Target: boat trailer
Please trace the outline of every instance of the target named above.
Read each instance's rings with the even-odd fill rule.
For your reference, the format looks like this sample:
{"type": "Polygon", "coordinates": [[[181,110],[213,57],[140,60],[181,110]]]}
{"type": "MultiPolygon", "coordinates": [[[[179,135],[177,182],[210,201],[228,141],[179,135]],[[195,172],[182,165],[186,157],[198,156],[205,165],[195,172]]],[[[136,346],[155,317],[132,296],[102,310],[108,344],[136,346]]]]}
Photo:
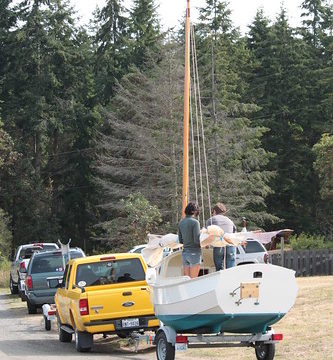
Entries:
{"type": "Polygon", "coordinates": [[[161,326],[157,331],[155,336],[142,335],[133,333],[132,339],[135,343],[136,350],[137,350],[139,341],[143,340],[149,343],[156,345],[156,354],[157,360],[174,360],[176,351],[183,352],[191,348],[207,348],[230,347],[254,347],[257,360],[273,360],[275,355],[275,344],[283,339],[283,334],[276,334],[273,329],[269,329],[266,333],[248,334],[227,334],[222,333],[216,334],[177,334],[175,330],[168,326],[161,326]]]}

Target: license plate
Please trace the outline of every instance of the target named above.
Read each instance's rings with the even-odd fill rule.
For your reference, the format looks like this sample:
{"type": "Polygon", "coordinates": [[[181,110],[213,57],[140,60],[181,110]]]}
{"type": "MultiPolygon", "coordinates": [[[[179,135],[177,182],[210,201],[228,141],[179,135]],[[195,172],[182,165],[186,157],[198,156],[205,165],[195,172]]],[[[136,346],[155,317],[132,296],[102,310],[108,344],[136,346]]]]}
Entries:
{"type": "Polygon", "coordinates": [[[139,327],[139,320],[138,318],[135,318],[131,319],[126,319],[122,320],[122,327],[124,328],[139,327]]]}
{"type": "Polygon", "coordinates": [[[178,351],[185,351],[189,348],[188,347],[187,343],[176,343],[175,346],[175,350],[178,351]]]}

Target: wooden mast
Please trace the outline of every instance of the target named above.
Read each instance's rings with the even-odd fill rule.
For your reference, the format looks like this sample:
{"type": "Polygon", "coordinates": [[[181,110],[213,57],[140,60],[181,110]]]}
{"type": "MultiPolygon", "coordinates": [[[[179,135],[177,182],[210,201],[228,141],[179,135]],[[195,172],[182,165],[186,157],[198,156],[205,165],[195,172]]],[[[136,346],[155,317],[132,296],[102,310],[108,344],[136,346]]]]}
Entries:
{"type": "Polygon", "coordinates": [[[185,39],[185,68],[184,91],[184,116],[183,139],[183,175],[182,198],[182,217],[186,216],[185,215],[184,211],[189,199],[188,193],[189,181],[189,156],[188,158],[189,150],[189,112],[190,72],[190,0],[187,0],[186,18],[185,39]]]}

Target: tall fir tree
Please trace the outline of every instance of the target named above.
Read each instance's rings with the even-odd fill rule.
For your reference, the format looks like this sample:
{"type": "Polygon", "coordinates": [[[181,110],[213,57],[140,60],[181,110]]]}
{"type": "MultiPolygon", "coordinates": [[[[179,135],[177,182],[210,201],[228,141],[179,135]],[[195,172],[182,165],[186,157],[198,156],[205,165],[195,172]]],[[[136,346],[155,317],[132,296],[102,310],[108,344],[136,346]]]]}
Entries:
{"type": "Polygon", "coordinates": [[[273,173],[264,170],[263,166],[268,162],[270,155],[261,147],[261,139],[266,130],[263,126],[253,126],[249,118],[252,113],[257,110],[257,106],[243,101],[247,86],[244,75],[248,73],[251,62],[250,54],[246,47],[237,30],[233,28],[227,3],[223,1],[209,0],[204,8],[200,9],[200,21],[198,25],[198,51],[199,73],[202,79],[201,85],[206,116],[207,141],[210,145],[208,149],[209,165],[209,173],[212,186],[212,201],[224,201],[230,209],[231,216],[239,223],[243,216],[247,217],[253,226],[261,226],[276,221],[276,217],[272,216],[266,211],[265,198],[270,192],[268,182],[273,173]]]}
{"type": "Polygon", "coordinates": [[[254,72],[250,86],[251,99],[259,105],[262,109],[254,116],[253,121],[270,129],[264,137],[264,148],[276,155],[269,165],[269,169],[278,173],[271,185],[275,193],[269,196],[269,210],[274,213],[284,221],[279,225],[293,228],[297,231],[310,229],[314,215],[314,210],[313,206],[316,186],[311,168],[311,160],[302,166],[303,160],[314,158],[304,132],[304,117],[303,111],[306,106],[307,98],[306,74],[309,64],[309,54],[303,41],[295,36],[295,32],[289,27],[286,11],[282,8],[276,22],[267,30],[267,23],[262,14],[258,14],[251,28],[249,40],[249,45],[258,65],[254,72]]]}
{"type": "Polygon", "coordinates": [[[6,57],[5,61],[10,65],[7,69],[1,93],[3,104],[3,117],[6,129],[14,137],[16,150],[23,154],[17,163],[15,174],[3,174],[7,187],[3,205],[12,217],[15,245],[25,242],[42,240],[46,241],[73,238],[73,243],[82,246],[84,239],[88,238],[88,230],[91,216],[87,215],[88,190],[92,185],[89,180],[90,173],[86,151],[92,136],[96,116],[92,113],[94,97],[90,55],[90,44],[87,35],[75,28],[71,10],[66,3],[59,0],[45,1],[35,1],[19,2],[14,9],[18,26],[11,28],[4,44],[6,57]]]}
{"type": "Polygon", "coordinates": [[[130,244],[132,240],[127,238],[127,230],[121,226],[124,222],[122,218],[126,216],[123,200],[127,199],[129,195],[139,192],[152,204],[159,207],[165,224],[169,223],[174,232],[180,215],[179,178],[180,167],[179,162],[181,155],[181,131],[182,107],[181,103],[183,68],[179,59],[177,48],[169,44],[164,60],[147,74],[142,73],[136,68],[122,79],[117,89],[117,94],[108,110],[104,111],[103,116],[106,120],[101,138],[101,154],[97,163],[100,175],[97,180],[102,187],[105,195],[101,206],[105,211],[105,218],[102,225],[112,246],[114,241],[130,244]]]}
{"type": "Polygon", "coordinates": [[[94,24],[96,32],[94,36],[95,52],[95,74],[98,99],[103,105],[107,105],[114,93],[114,89],[116,84],[128,70],[130,64],[129,60],[130,54],[130,45],[129,22],[122,0],[109,0],[103,8],[95,13],[95,17],[94,24]]]}
{"type": "Polygon", "coordinates": [[[130,29],[132,41],[131,48],[131,62],[141,70],[146,70],[151,68],[161,60],[161,45],[162,38],[155,0],[134,0],[130,11],[131,17],[131,22],[130,29]]]}

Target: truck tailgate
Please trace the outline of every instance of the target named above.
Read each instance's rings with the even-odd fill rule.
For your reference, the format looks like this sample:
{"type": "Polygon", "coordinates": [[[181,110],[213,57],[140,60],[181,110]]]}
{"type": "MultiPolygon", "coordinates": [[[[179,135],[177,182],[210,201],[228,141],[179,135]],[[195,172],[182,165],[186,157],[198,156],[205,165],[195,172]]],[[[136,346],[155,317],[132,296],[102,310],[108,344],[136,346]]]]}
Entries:
{"type": "Polygon", "coordinates": [[[88,304],[89,308],[89,319],[91,322],[128,318],[135,318],[149,315],[154,316],[153,308],[149,296],[147,284],[141,282],[141,284],[136,285],[132,282],[130,287],[123,287],[116,286],[113,288],[109,287],[106,289],[102,286],[100,290],[94,289],[94,291],[87,291],[88,304]]]}

